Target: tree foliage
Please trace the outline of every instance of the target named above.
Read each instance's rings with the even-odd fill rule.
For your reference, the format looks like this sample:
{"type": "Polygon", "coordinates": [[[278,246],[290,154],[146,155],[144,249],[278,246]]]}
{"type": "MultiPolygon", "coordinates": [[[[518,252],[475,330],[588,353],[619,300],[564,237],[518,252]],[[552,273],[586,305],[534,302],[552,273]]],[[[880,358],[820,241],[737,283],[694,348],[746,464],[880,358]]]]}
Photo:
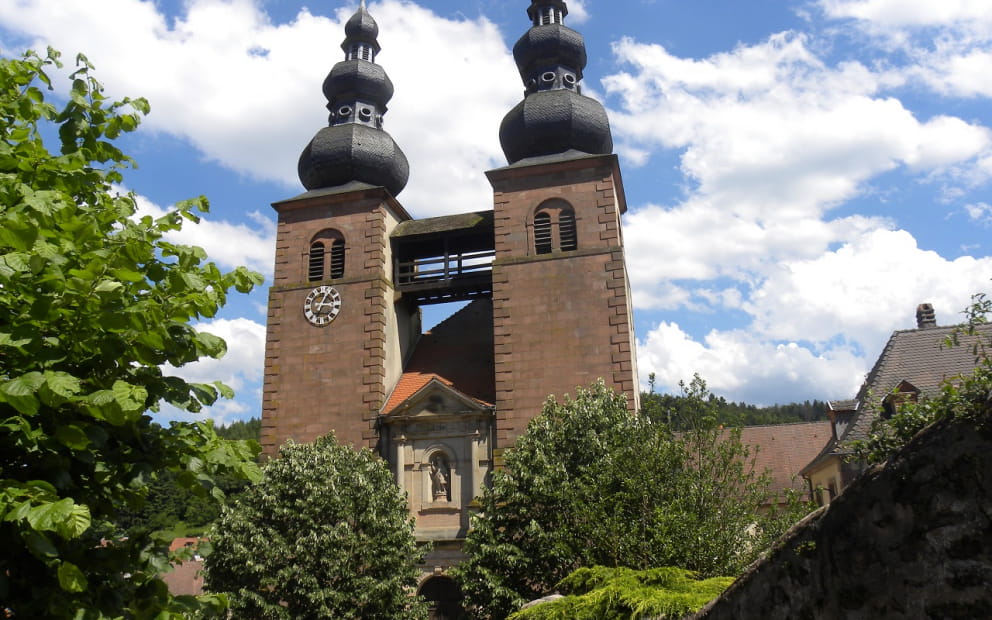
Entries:
{"type": "Polygon", "coordinates": [[[967,335],[977,366],[970,375],[951,378],[944,382],[938,394],[931,396],[924,395],[917,401],[905,401],[896,413],[888,418],[880,417],[873,420],[867,439],[851,443],[853,458],[868,463],[879,463],[885,461],[909,442],[915,435],[928,426],[944,418],[964,420],[986,427],[992,423],[992,334],[988,329],[980,330],[980,326],[987,326],[992,310],[992,300],[980,293],[972,296],[972,303],[964,312],[967,322],[948,336],[943,346],[962,346],[961,336],[967,335]]]}
{"type": "Polygon", "coordinates": [[[231,288],[247,293],[261,277],[242,268],[223,274],[199,249],[166,242],[164,236],[207,209],[205,198],[185,202],[163,218],[135,217],[135,199],[113,189],[132,162],[111,140],[136,128],[148,105],[142,98],[108,102],[85,57],[78,57],[64,106],[46,102],[44,88],[53,88],[46,70],[61,66],[57,52],[50,50],[45,58],[30,52],[19,59],[0,59],[0,478],[0,608],[14,618],[183,617],[198,605],[192,599],[172,599],[158,575],[168,567],[167,546],[147,535],[121,539],[115,524],[123,507],[140,508],[155,473],[172,471],[181,485],[204,497],[221,497],[213,477],[224,472],[248,478],[257,472],[250,444],[219,440],[210,423],[156,425],[146,413],[164,402],[194,413],[231,390],[224,385],[190,383],[162,371],[208,356],[217,358],[225,353],[224,340],[190,326],[191,321],[216,315],[231,288]],[[49,152],[44,136],[57,138],[58,152],[49,152]]]}
{"type": "Polygon", "coordinates": [[[626,568],[597,567],[578,569],[559,583],[556,589],[567,594],[564,598],[539,604],[512,614],[508,620],[640,620],[648,618],[659,620],[679,619],[697,611],[724,591],[734,581],[733,577],[713,577],[700,581],[693,572],[678,568],[668,567],[639,571],[626,568]]]}
{"type": "Polygon", "coordinates": [[[333,433],[310,444],[285,444],[278,458],[265,463],[261,481],[245,490],[224,512],[209,535],[213,549],[205,564],[206,587],[215,592],[228,592],[235,618],[274,620],[279,618],[402,619],[426,617],[426,606],[411,594],[416,585],[416,564],[424,553],[416,544],[406,502],[385,463],[366,448],[359,451],[337,444],[333,433]]]}
{"type": "Polygon", "coordinates": [[[703,382],[698,377],[684,388],[686,432],[674,433],[670,427],[646,416],[630,416],[625,399],[599,382],[560,403],[550,399],[513,448],[505,452],[505,467],[494,473],[491,487],[484,491],[480,513],[474,517],[464,548],[469,558],[454,570],[469,606],[481,618],[504,618],[525,602],[549,594],[562,579],[578,568],[597,565],[643,569],[673,565],[709,576],[737,574],[789,520],[761,514],[762,503],[770,494],[768,476],[754,470],[754,456],[736,433],[720,428],[703,382]]]}
{"type": "MultiPolygon", "coordinates": [[[[717,423],[727,426],[750,426],[808,422],[827,419],[827,402],[816,400],[766,406],[759,406],[742,402],[727,401],[724,397],[707,394],[707,404],[715,411],[717,423]]],[[[679,430],[681,421],[684,417],[681,412],[684,407],[690,404],[682,394],[659,394],[654,391],[655,376],[653,372],[649,376],[649,391],[641,393],[641,413],[679,430]]]]}
{"type": "MultiPolygon", "coordinates": [[[[199,536],[220,516],[221,504],[212,497],[200,494],[180,483],[176,472],[166,470],[159,473],[148,482],[147,496],[142,505],[136,508],[127,508],[121,512],[117,521],[122,531],[131,536],[149,532],[157,532],[167,538],[199,536]]],[[[218,437],[229,440],[247,441],[252,450],[257,451],[261,425],[259,418],[252,418],[246,421],[238,421],[214,428],[218,437]]],[[[214,477],[214,482],[225,494],[225,502],[229,502],[245,488],[248,483],[244,478],[230,474],[219,474],[214,477]]]]}

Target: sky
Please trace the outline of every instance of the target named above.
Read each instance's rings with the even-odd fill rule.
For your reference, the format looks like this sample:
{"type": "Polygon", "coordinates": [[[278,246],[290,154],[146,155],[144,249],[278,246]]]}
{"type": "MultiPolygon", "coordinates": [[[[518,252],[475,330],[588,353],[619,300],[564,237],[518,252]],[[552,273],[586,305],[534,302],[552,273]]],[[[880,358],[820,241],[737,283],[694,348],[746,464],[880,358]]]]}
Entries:
{"type": "MultiPolygon", "coordinates": [[[[764,404],[852,398],[893,330],[912,329],[918,303],[933,303],[939,324],[956,324],[974,292],[992,292],[992,14],[986,0],[586,0],[569,2],[566,24],[584,34],[589,56],[582,92],[601,100],[608,110],[628,203],[624,227],[642,386],[653,372],[657,391],[672,392],[698,372],[714,392],[730,400],[764,404]]],[[[120,142],[141,166],[124,177],[144,212],[162,212],[181,199],[206,194],[213,208],[200,226],[185,229],[174,240],[202,246],[222,268],[246,265],[272,278],[275,224],[271,203],[303,192],[295,171],[299,153],[328,119],[320,83],[342,54],[343,26],[358,2],[262,0],[0,0],[0,55],[15,56],[28,48],[57,47],[70,67],[76,53],[85,52],[110,97],[145,96],[152,110],[139,131],[120,142]]],[[[370,0],[367,7],[380,26],[378,59],[396,87],[384,124],[410,160],[410,181],[398,200],[417,218],[492,208],[492,191],[483,172],[506,164],[498,140],[498,124],[524,93],[509,50],[529,26],[526,0],[370,0]]],[[[226,381],[239,395],[207,412],[221,424],[260,415],[266,287],[245,296],[235,296],[220,316],[199,326],[228,340],[229,355],[173,371],[189,378],[226,381]]],[[[183,419],[179,412],[165,411],[161,419],[183,419]]]]}

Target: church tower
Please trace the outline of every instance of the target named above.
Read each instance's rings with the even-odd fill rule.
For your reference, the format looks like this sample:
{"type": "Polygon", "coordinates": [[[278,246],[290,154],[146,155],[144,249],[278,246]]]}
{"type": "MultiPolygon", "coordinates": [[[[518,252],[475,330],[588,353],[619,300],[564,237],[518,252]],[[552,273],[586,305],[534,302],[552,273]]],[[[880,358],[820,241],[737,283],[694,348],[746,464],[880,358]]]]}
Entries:
{"type": "Polygon", "coordinates": [[[513,54],[526,90],[522,101],[506,115],[500,128],[500,138],[509,166],[486,173],[494,189],[495,259],[493,266],[493,293],[496,384],[497,447],[510,447],[550,393],[559,397],[599,379],[627,395],[631,411],[639,407],[629,286],[625,265],[620,216],[627,208],[606,112],[600,103],[580,93],[586,54],[583,36],[563,24],[568,10],[563,0],[533,0],[528,10],[533,26],[515,43],[513,54]]]}
{"type": "Polygon", "coordinates": [[[335,64],[322,85],[330,113],[327,127],[320,129],[299,157],[298,172],[306,193],[273,205],[278,217],[274,280],[270,291],[264,380],[262,441],[267,455],[273,455],[287,438],[306,443],[334,429],[340,442],[375,447],[377,419],[387,385],[396,383],[407,348],[420,331],[417,309],[394,304],[389,236],[399,223],[411,219],[395,198],[406,185],[409,169],[406,157],[382,125],[394,85],[376,60],[379,51],[378,28],[363,3],[345,25],[344,60],[335,64]]]}

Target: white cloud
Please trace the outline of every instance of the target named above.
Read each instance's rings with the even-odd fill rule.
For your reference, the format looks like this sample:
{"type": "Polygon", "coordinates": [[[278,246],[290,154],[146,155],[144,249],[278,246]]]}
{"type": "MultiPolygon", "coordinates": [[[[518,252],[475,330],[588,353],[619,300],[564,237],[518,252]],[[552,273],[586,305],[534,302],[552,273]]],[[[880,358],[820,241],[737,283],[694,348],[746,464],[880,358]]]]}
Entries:
{"type": "Polygon", "coordinates": [[[992,225],[992,205],[984,202],[965,205],[965,210],[970,219],[975,222],[987,226],[992,225]]]}
{"type": "Polygon", "coordinates": [[[969,256],[948,260],[933,252],[920,249],[912,236],[906,231],[875,230],[866,232],[835,250],[813,259],[785,263],[754,291],[744,306],[754,319],[752,330],[763,337],[778,340],[802,340],[823,343],[842,335],[876,356],[883,339],[893,330],[915,327],[914,312],[918,303],[933,303],[940,324],[954,324],[960,317],[960,312],[968,303],[971,294],[986,289],[992,269],[992,258],[977,259],[969,256]]]}
{"type": "Polygon", "coordinates": [[[613,114],[615,134],[635,149],[682,148],[682,172],[697,184],[692,190],[715,205],[751,221],[784,220],[819,217],[824,210],[861,194],[870,178],[900,166],[952,178],[974,171],[992,147],[992,133],[988,128],[943,115],[922,122],[897,99],[877,95],[888,77],[876,74],[856,62],[828,68],[808,50],[803,37],[782,34],[771,37],[767,42],[697,61],[674,57],[661,46],[623,39],[613,51],[632,70],[605,78],[606,91],[621,101],[621,110],[613,114]]]}
{"type": "Polygon", "coordinates": [[[588,0],[569,0],[568,5],[567,3],[569,13],[566,20],[569,25],[575,25],[585,23],[591,17],[586,6],[588,0]]]}
{"type": "MultiPolygon", "coordinates": [[[[270,281],[274,262],[275,236],[275,223],[269,218],[256,211],[248,214],[249,219],[256,223],[255,227],[210,219],[209,216],[201,216],[200,223],[185,222],[181,230],[168,233],[165,238],[170,242],[202,247],[210,259],[228,270],[242,265],[260,272],[270,281]]],[[[151,215],[154,219],[163,216],[168,211],[140,195],[136,195],[137,216],[151,215]]]]}
{"type": "MultiPolygon", "coordinates": [[[[26,34],[39,48],[51,43],[70,55],[83,50],[97,67],[97,75],[114,97],[144,95],[153,105],[145,126],[186,138],[208,159],[253,177],[285,183],[289,194],[299,186],[295,164],[306,143],[328,120],[320,85],[331,67],[342,58],[343,23],[354,9],[339,9],[332,18],[313,15],[304,8],[291,22],[274,25],[256,0],[188,0],[183,14],[169,24],[153,3],[136,0],[105,0],[98,4],[83,0],[0,0],[3,26],[26,34]]],[[[491,190],[481,171],[504,164],[496,135],[500,119],[523,95],[513,61],[496,27],[485,19],[447,19],[410,2],[386,0],[368,6],[379,23],[382,52],[378,59],[397,87],[384,124],[412,162],[407,207],[419,216],[491,208],[491,190]]]]}
{"type": "Polygon", "coordinates": [[[712,391],[732,400],[764,405],[792,402],[798,394],[806,394],[808,398],[830,399],[850,397],[863,379],[865,360],[844,347],[838,347],[817,355],[793,342],[769,342],[742,331],[712,331],[700,342],[693,339],[676,324],[665,322],[650,331],[638,344],[638,364],[644,380],[650,372],[654,373],[660,391],[676,392],[679,381],[688,382],[696,372],[705,380],[712,391]]]}
{"type": "Polygon", "coordinates": [[[987,0],[820,0],[820,4],[828,16],[835,18],[852,18],[890,27],[909,27],[948,26],[965,23],[969,23],[992,30],[992,15],[987,0]]]}
{"type": "Polygon", "coordinates": [[[949,0],[933,1],[905,0],[821,0],[820,5],[827,17],[838,19],[854,19],[857,26],[869,37],[869,41],[883,49],[900,51],[911,61],[899,70],[907,79],[916,80],[944,95],[967,97],[992,97],[992,77],[987,69],[992,61],[992,11],[987,0],[949,0]]]}

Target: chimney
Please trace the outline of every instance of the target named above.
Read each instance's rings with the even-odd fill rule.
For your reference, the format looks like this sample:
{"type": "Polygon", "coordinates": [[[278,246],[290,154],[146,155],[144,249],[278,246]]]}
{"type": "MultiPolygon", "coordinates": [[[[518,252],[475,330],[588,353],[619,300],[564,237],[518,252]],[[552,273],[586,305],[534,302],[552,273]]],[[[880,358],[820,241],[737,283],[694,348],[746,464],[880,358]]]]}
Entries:
{"type": "Polygon", "coordinates": [[[935,327],[938,325],[937,324],[934,310],[932,305],[928,303],[923,303],[918,306],[916,311],[917,325],[920,329],[935,327]]]}

